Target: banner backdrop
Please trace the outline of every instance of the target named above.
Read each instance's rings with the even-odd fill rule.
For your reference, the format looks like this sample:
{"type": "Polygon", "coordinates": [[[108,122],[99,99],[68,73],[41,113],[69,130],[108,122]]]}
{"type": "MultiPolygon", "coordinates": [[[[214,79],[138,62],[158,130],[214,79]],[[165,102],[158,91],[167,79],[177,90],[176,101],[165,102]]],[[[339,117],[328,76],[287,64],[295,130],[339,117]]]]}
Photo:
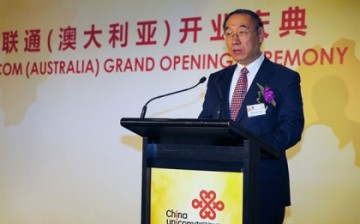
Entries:
{"type": "MultiPolygon", "coordinates": [[[[226,51],[221,28],[226,13],[238,8],[248,8],[257,12],[265,23],[266,36],[263,51],[269,59],[298,71],[301,75],[306,123],[302,141],[287,152],[291,176],[292,206],[286,210],[285,223],[353,224],[360,223],[360,90],[360,27],[360,4],[358,0],[328,1],[324,2],[308,0],[296,1],[183,0],[179,1],[101,0],[0,0],[0,224],[73,224],[126,223],[135,224],[140,222],[141,164],[141,139],[118,124],[121,117],[138,117],[145,102],[155,96],[192,86],[202,77],[233,63],[226,51]]],[[[206,88],[204,84],[191,91],[153,101],[148,106],[147,117],[184,118],[196,118],[200,112],[206,88]]]]}

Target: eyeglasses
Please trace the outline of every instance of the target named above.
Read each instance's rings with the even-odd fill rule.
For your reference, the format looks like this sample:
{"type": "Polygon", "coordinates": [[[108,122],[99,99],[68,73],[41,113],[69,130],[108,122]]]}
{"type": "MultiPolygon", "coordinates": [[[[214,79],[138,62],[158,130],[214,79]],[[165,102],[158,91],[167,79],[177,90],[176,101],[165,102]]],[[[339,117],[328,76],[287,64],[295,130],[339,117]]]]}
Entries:
{"type": "Polygon", "coordinates": [[[243,38],[247,36],[248,36],[248,34],[252,31],[250,31],[247,29],[241,29],[235,32],[231,31],[225,31],[223,35],[222,35],[224,39],[229,40],[231,40],[235,38],[235,37],[239,38],[243,38]]]}

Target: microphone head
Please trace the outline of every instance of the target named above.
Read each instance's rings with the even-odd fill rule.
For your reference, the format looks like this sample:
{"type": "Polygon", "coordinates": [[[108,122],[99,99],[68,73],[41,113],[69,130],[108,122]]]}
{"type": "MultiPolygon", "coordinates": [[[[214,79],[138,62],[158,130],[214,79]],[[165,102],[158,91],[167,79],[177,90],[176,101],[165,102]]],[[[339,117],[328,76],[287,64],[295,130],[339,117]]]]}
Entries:
{"type": "Polygon", "coordinates": [[[199,81],[199,83],[203,83],[208,79],[206,77],[202,77],[199,81]]]}

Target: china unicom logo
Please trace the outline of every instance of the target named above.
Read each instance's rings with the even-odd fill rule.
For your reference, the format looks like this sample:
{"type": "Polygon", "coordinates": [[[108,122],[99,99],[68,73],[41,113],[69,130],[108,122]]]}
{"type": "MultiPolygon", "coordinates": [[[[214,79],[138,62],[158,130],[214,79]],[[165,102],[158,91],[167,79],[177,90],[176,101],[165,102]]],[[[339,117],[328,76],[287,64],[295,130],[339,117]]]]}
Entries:
{"type": "Polygon", "coordinates": [[[195,209],[200,209],[199,214],[202,219],[208,219],[213,220],[215,219],[217,215],[217,211],[221,211],[225,209],[225,204],[221,201],[216,201],[216,192],[211,190],[212,191],[201,190],[199,194],[200,199],[193,199],[192,202],[192,207],[195,209]]]}

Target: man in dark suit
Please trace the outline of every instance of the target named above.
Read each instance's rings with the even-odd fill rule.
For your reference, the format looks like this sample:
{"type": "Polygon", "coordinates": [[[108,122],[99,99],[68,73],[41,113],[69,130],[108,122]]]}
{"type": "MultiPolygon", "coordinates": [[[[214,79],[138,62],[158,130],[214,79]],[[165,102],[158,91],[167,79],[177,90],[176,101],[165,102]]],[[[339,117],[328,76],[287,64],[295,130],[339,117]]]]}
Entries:
{"type": "Polygon", "coordinates": [[[280,224],[284,222],[285,207],[290,205],[290,190],[288,166],[285,151],[294,145],[300,140],[304,125],[303,106],[300,85],[300,77],[298,73],[278,64],[273,63],[264,56],[260,49],[264,39],[264,27],[258,15],[252,11],[244,9],[239,9],[228,14],[223,25],[224,37],[229,53],[237,63],[231,66],[210,75],[202,110],[198,118],[211,119],[232,119],[239,125],[260,137],[279,151],[279,158],[262,158],[260,162],[260,224],[280,224]],[[237,85],[238,79],[241,84],[237,85]]]}

